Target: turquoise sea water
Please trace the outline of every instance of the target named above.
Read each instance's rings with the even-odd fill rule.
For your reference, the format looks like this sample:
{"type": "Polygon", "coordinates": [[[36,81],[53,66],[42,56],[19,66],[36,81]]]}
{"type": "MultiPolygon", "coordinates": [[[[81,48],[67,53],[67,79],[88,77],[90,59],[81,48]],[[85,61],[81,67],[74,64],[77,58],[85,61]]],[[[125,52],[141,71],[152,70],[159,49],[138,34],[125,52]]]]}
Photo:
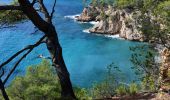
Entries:
{"type": "MultiPolygon", "coordinates": [[[[128,47],[139,45],[142,43],[133,42],[120,39],[106,37],[102,36],[98,36],[94,34],[86,33],[83,32],[84,29],[87,29],[93,25],[86,23],[78,23],[72,19],[66,18],[64,16],[80,14],[83,8],[82,4],[82,0],[57,0],[57,4],[55,10],[56,10],[54,18],[54,23],[56,27],[61,45],[63,49],[63,53],[64,59],[68,68],[73,84],[78,86],[85,87],[91,86],[95,82],[101,81],[104,78],[107,71],[107,66],[113,62],[117,65],[120,66],[120,70],[124,73],[127,79],[126,83],[135,79],[133,71],[131,69],[132,63],[130,62],[131,52],[128,47]]],[[[24,22],[16,24],[16,27],[3,29],[0,29],[0,64],[4,61],[17,51],[23,48],[28,44],[32,44],[36,41],[43,35],[40,31],[33,34],[30,34],[35,30],[33,24],[29,21],[24,21],[24,22]]],[[[42,45],[37,48],[28,56],[22,62],[18,67],[18,68],[11,78],[17,75],[23,75],[27,66],[30,65],[39,63],[42,60],[37,58],[38,54],[42,54],[45,56],[49,56],[48,52],[45,45],[42,45]]],[[[52,7],[52,0],[44,0],[49,9],[52,7]]],[[[11,65],[15,63],[15,60],[6,66],[6,71],[8,71],[11,65]]]]}

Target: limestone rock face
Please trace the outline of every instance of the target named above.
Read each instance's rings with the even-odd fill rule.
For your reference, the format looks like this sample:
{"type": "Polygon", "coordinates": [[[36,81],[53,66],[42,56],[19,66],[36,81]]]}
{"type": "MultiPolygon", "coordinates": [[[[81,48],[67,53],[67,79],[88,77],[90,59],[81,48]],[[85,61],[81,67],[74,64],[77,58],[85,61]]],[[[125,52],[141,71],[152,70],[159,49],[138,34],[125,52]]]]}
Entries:
{"type": "Polygon", "coordinates": [[[141,25],[137,25],[135,19],[133,18],[134,14],[136,14],[137,13],[139,16],[140,12],[135,12],[135,13],[129,12],[131,11],[127,9],[121,10],[116,10],[111,7],[107,7],[109,8],[105,11],[105,16],[106,17],[102,18],[103,17],[98,15],[95,19],[100,21],[99,24],[93,26],[89,31],[93,33],[103,34],[107,34],[112,35],[119,34],[120,37],[128,40],[137,41],[144,41],[146,40],[144,34],[143,36],[142,32],[137,28],[141,25]]]}
{"type": "Polygon", "coordinates": [[[141,14],[141,12],[139,11],[132,11],[132,10],[127,8],[125,9],[119,10],[121,9],[116,9],[111,6],[107,6],[103,8],[102,8],[95,6],[89,5],[89,6],[85,8],[80,16],[77,16],[77,20],[80,21],[86,22],[93,21],[99,21],[99,23],[95,25],[89,30],[91,33],[104,34],[112,35],[119,34],[120,37],[128,40],[137,41],[146,41],[146,38],[139,29],[140,29],[141,25],[136,21],[136,17],[137,19],[141,14]]]}
{"type": "Polygon", "coordinates": [[[120,16],[118,12],[115,12],[111,14],[109,18],[104,19],[100,20],[99,24],[94,26],[94,27],[89,30],[89,31],[93,33],[106,34],[114,35],[115,34],[119,34],[120,32],[121,26],[122,28],[122,22],[120,20],[120,16]]]}
{"type": "Polygon", "coordinates": [[[97,15],[99,15],[99,11],[97,10],[100,10],[96,7],[92,6],[87,6],[89,7],[85,7],[83,10],[83,11],[80,16],[76,16],[77,20],[77,21],[88,22],[94,20],[96,20],[97,15]]]}

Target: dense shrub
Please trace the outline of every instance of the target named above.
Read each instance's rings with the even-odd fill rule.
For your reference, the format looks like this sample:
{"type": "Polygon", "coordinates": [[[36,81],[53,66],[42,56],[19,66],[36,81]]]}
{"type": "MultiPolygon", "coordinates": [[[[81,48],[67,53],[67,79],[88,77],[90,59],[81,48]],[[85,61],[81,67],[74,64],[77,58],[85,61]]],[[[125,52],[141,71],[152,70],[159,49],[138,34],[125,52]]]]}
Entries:
{"type": "Polygon", "coordinates": [[[60,85],[58,81],[58,79],[54,70],[53,67],[51,67],[49,62],[45,60],[43,60],[43,62],[38,65],[28,67],[27,70],[26,75],[24,76],[19,76],[14,79],[9,87],[7,87],[7,92],[11,100],[22,100],[20,99],[29,100],[52,100],[56,99],[60,97],[60,85]]]}

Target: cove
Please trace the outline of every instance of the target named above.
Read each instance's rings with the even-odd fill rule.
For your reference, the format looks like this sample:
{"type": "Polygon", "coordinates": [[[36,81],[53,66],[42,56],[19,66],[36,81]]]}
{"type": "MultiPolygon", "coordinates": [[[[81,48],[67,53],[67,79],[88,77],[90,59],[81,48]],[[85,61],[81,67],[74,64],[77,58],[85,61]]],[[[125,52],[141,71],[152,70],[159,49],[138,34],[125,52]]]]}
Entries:
{"type": "MultiPolygon", "coordinates": [[[[56,27],[61,45],[63,49],[63,54],[65,62],[70,73],[71,80],[74,85],[82,87],[90,87],[95,82],[100,82],[104,78],[107,71],[107,66],[114,62],[125,75],[127,78],[127,82],[134,81],[136,77],[131,67],[134,65],[130,62],[131,52],[129,47],[138,45],[142,45],[143,43],[134,42],[125,40],[100,36],[83,32],[83,30],[90,28],[92,25],[89,23],[79,23],[71,19],[65,18],[65,16],[72,15],[80,14],[83,8],[82,0],[57,0],[57,4],[55,9],[56,11],[54,17],[54,23],[56,27]]],[[[22,21],[24,22],[17,23],[15,27],[3,29],[0,30],[0,64],[4,61],[17,51],[23,48],[27,45],[35,43],[43,34],[40,32],[33,33],[35,30],[34,25],[29,21],[22,21]]],[[[37,48],[28,56],[22,62],[18,67],[16,71],[11,78],[9,82],[17,75],[24,75],[26,67],[30,65],[38,64],[42,60],[36,57],[41,54],[47,57],[49,56],[48,52],[45,45],[42,45],[37,48]]],[[[13,64],[16,63],[15,60],[6,66],[6,71],[8,71],[13,64]]],[[[52,7],[53,0],[48,1],[44,4],[47,4],[48,8],[52,7]]]]}

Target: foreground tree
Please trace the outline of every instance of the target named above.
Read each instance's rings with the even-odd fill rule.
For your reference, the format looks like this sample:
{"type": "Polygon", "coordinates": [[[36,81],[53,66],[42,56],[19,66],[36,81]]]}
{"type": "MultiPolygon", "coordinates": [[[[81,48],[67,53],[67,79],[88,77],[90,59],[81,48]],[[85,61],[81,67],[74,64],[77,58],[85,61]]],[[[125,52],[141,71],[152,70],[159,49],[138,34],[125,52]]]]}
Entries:
{"type": "Polygon", "coordinates": [[[10,58],[0,65],[0,69],[4,68],[3,67],[14,59],[22,53],[23,53],[26,51],[27,51],[18,61],[14,66],[10,73],[7,76],[3,82],[1,82],[0,88],[1,88],[3,95],[6,100],[8,100],[7,94],[3,94],[5,93],[4,85],[8,79],[14,71],[19,63],[36,47],[42,43],[46,43],[47,48],[49,52],[51,55],[52,60],[52,64],[55,68],[57,72],[61,86],[61,91],[62,89],[61,95],[62,97],[66,97],[74,99],[76,98],[73,91],[72,86],[70,79],[69,73],[66,67],[65,63],[63,59],[62,53],[62,49],[60,45],[55,27],[52,22],[52,18],[55,11],[56,0],[54,2],[54,3],[51,14],[48,11],[43,2],[43,0],[33,0],[32,3],[28,0],[18,0],[19,5],[6,5],[0,6],[0,10],[19,10],[23,12],[28,18],[30,20],[31,20],[34,25],[41,31],[45,34],[38,42],[33,45],[30,45],[13,55],[10,58]],[[39,6],[40,10],[37,11],[34,7],[35,2],[36,3],[40,5],[39,6]],[[44,14],[45,18],[44,20],[39,14],[38,11],[40,11],[44,14]],[[43,42],[44,40],[45,38],[45,42],[43,42]]]}

